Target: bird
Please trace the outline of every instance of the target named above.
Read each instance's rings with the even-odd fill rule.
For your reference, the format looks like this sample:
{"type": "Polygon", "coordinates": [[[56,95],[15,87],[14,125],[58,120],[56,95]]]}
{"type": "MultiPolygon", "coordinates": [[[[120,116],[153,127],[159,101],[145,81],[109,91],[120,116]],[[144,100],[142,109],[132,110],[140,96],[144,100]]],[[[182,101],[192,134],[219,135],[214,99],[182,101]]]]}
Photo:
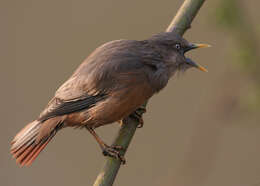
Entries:
{"type": "Polygon", "coordinates": [[[200,48],[209,47],[209,44],[194,44],[189,42],[174,32],[162,32],[143,40],[128,40],[124,39],[112,41],[104,44],[93,51],[82,63],[75,71],[69,79],[57,89],[54,96],[49,102],[46,107],[35,120],[26,125],[12,140],[10,151],[13,157],[20,166],[28,166],[32,164],[39,154],[53,138],[58,131],[66,127],[81,128],[86,128],[94,137],[98,143],[104,155],[113,157],[125,163],[124,157],[120,155],[119,151],[123,149],[119,146],[109,146],[101,139],[95,131],[96,128],[116,122],[121,121],[127,117],[132,116],[138,119],[140,125],[142,125],[142,118],[136,114],[136,110],[142,106],[146,101],[159,92],[166,86],[169,80],[179,71],[185,71],[193,67],[206,72],[206,68],[196,63],[191,59],[186,57],[185,53],[193,49],[200,48]]]}

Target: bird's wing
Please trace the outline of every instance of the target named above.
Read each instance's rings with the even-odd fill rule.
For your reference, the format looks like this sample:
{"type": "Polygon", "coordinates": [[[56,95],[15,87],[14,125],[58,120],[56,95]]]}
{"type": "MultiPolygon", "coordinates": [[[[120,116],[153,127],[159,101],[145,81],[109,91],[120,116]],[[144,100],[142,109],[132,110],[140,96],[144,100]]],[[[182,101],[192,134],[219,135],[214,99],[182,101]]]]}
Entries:
{"type": "Polygon", "coordinates": [[[98,102],[106,98],[110,93],[127,87],[131,84],[133,85],[136,81],[137,75],[145,83],[149,84],[148,71],[153,70],[153,69],[143,63],[144,59],[141,58],[144,56],[140,53],[140,49],[138,41],[122,40],[118,40],[106,44],[98,48],[84,61],[70,78],[57,90],[54,98],[49,103],[40,116],[40,118],[45,119],[78,111],[90,108],[98,102]]]}
{"type": "Polygon", "coordinates": [[[39,120],[46,120],[53,117],[60,116],[67,114],[68,114],[90,108],[96,104],[98,102],[104,99],[106,97],[102,95],[97,95],[95,96],[89,96],[84,98],[80,98],[76,100],[71,101],[67,101],[61,100],[55,97],[51,100],[45,109],[41,114],[39,117],[39,120]]]}

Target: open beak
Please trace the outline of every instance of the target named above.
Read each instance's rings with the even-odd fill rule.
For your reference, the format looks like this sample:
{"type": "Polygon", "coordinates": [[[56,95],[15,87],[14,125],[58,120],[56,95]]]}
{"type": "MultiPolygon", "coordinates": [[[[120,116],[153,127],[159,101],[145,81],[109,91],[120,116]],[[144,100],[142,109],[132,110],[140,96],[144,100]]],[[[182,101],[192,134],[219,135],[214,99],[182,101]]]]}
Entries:
{"type": "Polygon", "coordinates": [[[202,48],[212,47],[210,46],[212,45],[206,44],[195,44],[191,43],[189,47],[185,49],[184,53],[193,49],[202,48]]]}
{"type": "Polygon", "coordinates": [[[207,48],[212,46],[208,44],[207,44],[191,44],[191,49],[202,48],[207,48]]]}
{"type": "MultiPolygon", "coordinates": [[[[208,72],[207,69],[202,66],[198,64],[197,64],[189,58],[186,58],[186,62],[190,65],[204,72],[208,72]]],[[[205,44],[190,44],[190,45],[184,52],[184,53],[190,50],[200,48],[204,48],[211,47],[211,45],[205,44]]]]}
{"type": "Polygon", "coordinates": [[[208,70],[204,67],[196,63],[189,58],[186,58],[186,63],[192,66],[193,67],[194,67],[204,72],[208,72],[208,70]]]}

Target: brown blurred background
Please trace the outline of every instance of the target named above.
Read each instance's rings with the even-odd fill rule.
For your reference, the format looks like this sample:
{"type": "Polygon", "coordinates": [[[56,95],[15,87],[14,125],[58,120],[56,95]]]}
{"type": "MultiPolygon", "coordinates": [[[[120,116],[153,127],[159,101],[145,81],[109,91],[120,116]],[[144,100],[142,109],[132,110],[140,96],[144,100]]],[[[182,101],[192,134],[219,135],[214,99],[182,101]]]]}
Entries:
{"type": "MultiPolygon", "coordinates": [[[[196,61],[208,68],[209,73],[203,73],[193,69],[174,78],[160,94],[153,97],[149,102],[148,111],[145,115],[145,127],[137,131],[126,156],[128,164],[121,168],[114,185],[185,186],[256,186],[260,181],[260,115],[260,91],[259,45],[260,41],[259,12],[260,1],[224,0],[206,1],[193,23],[192,28],[184,35],[188,40],[194,42],[205,42],[211,44],[213,48],[197,50],[188,54],[196,61]]],[[[9,154],[10,142],[15,134],[26,124],[36,118],[59,86],[63,83],[90,52],[100,45],[108,41],[118,39],[144,39],[154,34],[165,30],[181,4],[181,0],[150,1],[146,0],[140,1],[136,0],[128,1],[113,0],[99,1],[82,0],[70,1],[55,0],[49,1],[18,0],[14,1],[1,1],[0,12],[1,29],[0,33],[1,87],[0,186],[43,186],[50,185],[75,186],[92,185],[99,171],[103,165],[104,159],[97,144],[87,131],[67,129],[60,132],[30,168],[19,168],[9,154]]],[[[98,129],[98,133],[110,144],[119,126],[115,124],[98,129]]]]}

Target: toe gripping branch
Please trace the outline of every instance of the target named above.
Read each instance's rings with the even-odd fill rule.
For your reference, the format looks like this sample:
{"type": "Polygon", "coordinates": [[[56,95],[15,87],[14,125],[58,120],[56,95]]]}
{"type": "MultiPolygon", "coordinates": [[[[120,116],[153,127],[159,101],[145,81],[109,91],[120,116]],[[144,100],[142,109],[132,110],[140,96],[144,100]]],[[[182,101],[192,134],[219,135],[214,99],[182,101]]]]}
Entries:
{"type": "Polygon", "coordinates": [[[142,116],[146,111],[146,109],[144,105],[143,105],[140,107],[135,111],[131,114],[130,113],[130,117],[137,120],[139,124],[138,124],[137,128],[142,128],[144,124],[144,122],[142,116]]]}
{"type": "Polygon", "coordinates": [[[86,126],[86,128],[92,135],[96,140],[101,148],[102,151],[104,156],[107,156],[115,158],[121,161],[122,164],[125,164],[126,162],[125,158],[120,153],[120,151],[124,150],[124,148],[120,146],[110,146],[105,143],[97,134],[93,128],[86,126]]]}
{"type": "Polygon", "coordinates": [[[117,159],[121,161],[120,162],[124,165],[126,162],[125,158],[120,153],[121,150],[123,150],[125,149],[121,146],[110,146],[106,145],[102,148],[103,150],[103,155],[106,156],[112,157],[117,159]]]}
{"type": "MultiPolygon", "coordinates": [[[[86,126],[86,129],[91,133],[98,143],[102,150],[104,156],[107,156],[112,157],[116,159],[120,160],[121,163],[124,164],[126,163],[126,161],[123,155],[121,155],[121,152],[126,150],[121,146],[110,146],[105,143],[104,142],[97,134],[93,128],[86,126]]],[[[129,117],[137,120],[139,124],[138,124],[137,128],[142,128],[144,124],[142,117],[143,113],[147,112],[146,111],[144,104],[143,106],[139,107],[136,111],[132,113],[129,117]]]]}

